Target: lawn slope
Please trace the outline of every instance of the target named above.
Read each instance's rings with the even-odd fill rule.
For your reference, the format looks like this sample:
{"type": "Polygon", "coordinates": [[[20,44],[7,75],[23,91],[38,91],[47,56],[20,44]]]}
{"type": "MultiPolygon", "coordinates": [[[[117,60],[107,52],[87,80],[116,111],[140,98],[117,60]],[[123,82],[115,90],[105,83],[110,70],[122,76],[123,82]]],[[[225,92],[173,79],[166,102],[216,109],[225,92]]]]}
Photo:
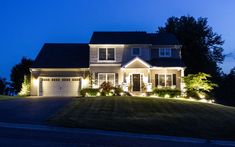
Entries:
{"type": "Polygon", "coordinates": [[[221,105],[187,101],[170,99],[151,98],[129,97],[93,97],[89,98],[80,98],[76,99],[55,116],[48,121],[51,124],[69,127],[90,128],[108,130],[122,131],[144,133],[153,133],[165,135],[183,136],[213,139],[228,139],[235,140],[235,108],[221,105]]]}

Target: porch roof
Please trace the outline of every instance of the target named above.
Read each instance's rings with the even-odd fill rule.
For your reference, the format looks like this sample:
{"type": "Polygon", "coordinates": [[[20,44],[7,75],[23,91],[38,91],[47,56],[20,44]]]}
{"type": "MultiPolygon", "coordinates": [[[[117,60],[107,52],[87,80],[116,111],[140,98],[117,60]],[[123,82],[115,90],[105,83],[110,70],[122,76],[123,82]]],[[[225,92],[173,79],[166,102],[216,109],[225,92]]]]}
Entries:
{"type": "Polygon", "coordinates": [[[138,57],[136,57],[134,58],[122,66],[122,68],[129,68],[127,67],[132,68],[151,68],[151,65],[142,59],[138,57]],[[140,63],[136,66],[138,67],[129,67],[135,64],[134,63],[138,62],[137,63],[139,62],[140,63]]]}

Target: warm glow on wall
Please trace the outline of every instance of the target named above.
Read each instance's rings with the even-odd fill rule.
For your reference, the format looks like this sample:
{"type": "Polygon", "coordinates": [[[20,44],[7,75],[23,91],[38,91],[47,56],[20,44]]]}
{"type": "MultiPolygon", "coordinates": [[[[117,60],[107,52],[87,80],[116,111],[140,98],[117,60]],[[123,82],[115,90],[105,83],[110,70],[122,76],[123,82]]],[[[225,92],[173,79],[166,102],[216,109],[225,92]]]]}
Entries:
{"type": "Polygon", "coordinates": [[[39,81],[38,79],[34,79],[33,82],[33,83],[36,87],[37,85],[38,87],[39,81]]]}

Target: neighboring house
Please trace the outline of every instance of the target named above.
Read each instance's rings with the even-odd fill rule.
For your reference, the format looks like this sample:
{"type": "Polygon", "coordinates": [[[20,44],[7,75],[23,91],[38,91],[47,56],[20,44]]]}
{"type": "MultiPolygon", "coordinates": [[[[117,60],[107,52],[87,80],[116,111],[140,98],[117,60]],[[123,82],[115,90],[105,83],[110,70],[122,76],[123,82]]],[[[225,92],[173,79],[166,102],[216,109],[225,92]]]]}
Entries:
{"type": "Polygon", "coordinates": [[[181,79],[184,75],[185,66],[181,59],[181,46],[174,35],[165,33],[163,34],[152,34],[144,32],[94,32],[92,36],[89,44],[45,44],[38,55],[31,69],[31,95],[46,96],[78,96],[81,89],[88,87],[98,88],[103,82],[109,82],[114,86],[121,86],[124,91],[128,91],[134,93],[142,93],[147,91],[151,91],[153,87],[162,88],[166,87],[170,88],[183,90],[184,85],[181,79]],[[92,86],[90,79],[93,79],[92,86]]]}

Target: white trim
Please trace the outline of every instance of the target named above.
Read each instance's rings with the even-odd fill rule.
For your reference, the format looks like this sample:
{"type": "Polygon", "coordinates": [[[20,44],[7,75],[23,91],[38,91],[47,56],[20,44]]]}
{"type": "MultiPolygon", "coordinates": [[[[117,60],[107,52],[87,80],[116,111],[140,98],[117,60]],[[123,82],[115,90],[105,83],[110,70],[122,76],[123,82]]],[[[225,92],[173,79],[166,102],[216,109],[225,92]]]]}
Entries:
{"type": "Polygon", "coordinates": [[[90,47],[99,48],[110,48],[119,47],[123,47],[126,45],[122,44],[89,44],[90,47]]]}
{"type": "Polygon", "coordinates": [[[108,80],[107,78],[109,77],[106,75],[111,74],[115,75],[114,76],[114,80],[113,82],[114,86],[113,84],[114,87],[116,83],[115,84],[116,80],[115,73],[98,73],[98,86],[99,86],[103,83],[100,83],[99,75],[104,74],[105,74],[105,82],[109,81],[108,80]]]}
{"type": "Polygon", "coordinates": [[[99,64],[90,64],[90,66],[119,66],[120,68],[121,64],[112,64],[102,63],[104,64],[101,63],[99,64]]]}
{"type": "Polygon", "coordinates": [[[126,68],[130,65],[134,63],[134,62],[138,60],[140,62],[146,66],[147,68],[151,68],[151,65],[150,65],[146,62],[138,57],[136,57],[130,61],[123,66],[122,68],[126,68]]]}
{"type": "Polygon", "coordinates": [[[30,68],[31,73],[33,71],[89,71],[89,68],[30,68]]]}
{"type": "Polygon", "coordinates": [[[154,67],[150,68],[151,70],[158,69],[172,69],[181,70],[187,68],[185,67],[160,67],[152,66],[154,67]]]}
{"type": "Polygon", "coordinates": [[[98,56],[97,61],[98,62],[116,62],[116,48],[112,47],[99,47],[97,51],[97,58],[98,56]],[[105,49],[106,51],[106,60],[100,60],[99,57],[99,50],[101,49],[105,49]],[[114,60],[108,60],[108,49],[114,49],[114,60]]]}
{"type": "Polygon", "coordinates": [[[171,54],[172,56],[171,52],[172,52],[171,48],[159,48],[159,57],[166,57],[167,58],[172,57],[171,54]],[[169,50],[170,50],[169,55],[166,55],[166,51],[169,50]],[[164,54],[165,55],[161,55],[161,50],[163,50],[164,54]]]}
{"type": "Polygon", "coordinates": [[[137,47],[133,47],[131,50],[131,55],[134,56],[141,56],[141,50],[142,52],[141,48],[137,47]],[[133,49],[139,49],[139,54],[137,55],[133,54],[133,49]]]}

